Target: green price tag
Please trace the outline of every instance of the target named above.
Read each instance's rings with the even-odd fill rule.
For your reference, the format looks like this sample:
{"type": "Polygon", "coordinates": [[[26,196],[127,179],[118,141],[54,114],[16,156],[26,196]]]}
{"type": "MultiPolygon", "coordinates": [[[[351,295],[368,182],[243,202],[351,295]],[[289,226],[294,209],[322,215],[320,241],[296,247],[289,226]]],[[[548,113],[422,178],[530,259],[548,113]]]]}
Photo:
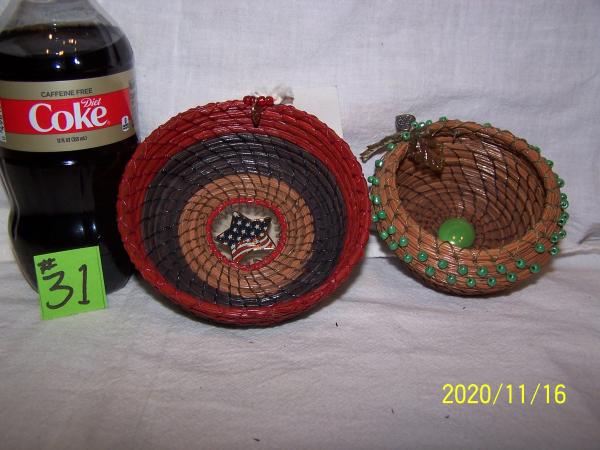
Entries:
{"type": "Polygon", "coordinates": [[[106,298],[99,247],[95,246],[34,256],[42,319],[46,320],[106,308],[106,298]]]}

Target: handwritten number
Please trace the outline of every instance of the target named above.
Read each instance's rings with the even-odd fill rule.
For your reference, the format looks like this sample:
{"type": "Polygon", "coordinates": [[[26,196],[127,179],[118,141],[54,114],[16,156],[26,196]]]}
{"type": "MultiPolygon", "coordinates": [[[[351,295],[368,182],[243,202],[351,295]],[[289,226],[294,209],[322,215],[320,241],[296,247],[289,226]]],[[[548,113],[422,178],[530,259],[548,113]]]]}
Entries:
{"type": "MultiPolygon", "coordinates": [[[[62,284],[65,276],[65,271],[59,271],[49,275],[43,276],[43,280],[48,281],[56,278],[55,282],[49,289],[49,291],[66,291],[64,299],[59,303],[54,305],[47,301],[46,306],[50,309],[59,309],[65,306],[70,301],[74,294],[74,290],[72,286],[62,284]]],[[[78,269],[82,274],[82,299],[78,303],[82,305],[86,305],[90,303],[87,292],[88,268],[86,264],[82,264],[78,269]]]]}
{"type": "Polygon", "coordinates": [[[64,279],[64,271],[59,271],[49,275],[42,277],[46,282],[54,278],[58,278],[53,285],[49,290],[52,291],[59,291],[63,290],[68,291],[63,301],[55,305],[51,305],[49,301],[45,305],[50,309],[58,309],[66,305],[68,301],[72,298],[73,294],[73,288],[70,286],[61,284],[64,279]]]}
{"type": "Polygon", "coordinates": [[[87,297],[87,266],[88,265],[84,264],[79,267],[79,271],[82,272],[82,300],[77,303],[84,305],[91,303],[90,302],[87,297]]]}

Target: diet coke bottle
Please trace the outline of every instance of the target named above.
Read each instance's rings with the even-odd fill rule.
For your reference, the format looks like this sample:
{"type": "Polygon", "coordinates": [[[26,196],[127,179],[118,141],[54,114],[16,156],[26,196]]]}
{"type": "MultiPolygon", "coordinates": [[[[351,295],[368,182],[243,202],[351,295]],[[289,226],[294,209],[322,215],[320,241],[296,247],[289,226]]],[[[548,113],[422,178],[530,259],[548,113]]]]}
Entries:
{"type": "Polygon", "coordinates": [[[10,202],[9,231],[16,259],[29,283],[36,287],[33,255],[98,245],[100,249],[106,290],[113,291],[125,285],[131,273],[131,265],[121,243],[116,222],[116,204],[118,184],[126,163],[136,147],[133,54],[127,38],[93,0],[13,0],[0,17],[0,172],[10,202]]]}

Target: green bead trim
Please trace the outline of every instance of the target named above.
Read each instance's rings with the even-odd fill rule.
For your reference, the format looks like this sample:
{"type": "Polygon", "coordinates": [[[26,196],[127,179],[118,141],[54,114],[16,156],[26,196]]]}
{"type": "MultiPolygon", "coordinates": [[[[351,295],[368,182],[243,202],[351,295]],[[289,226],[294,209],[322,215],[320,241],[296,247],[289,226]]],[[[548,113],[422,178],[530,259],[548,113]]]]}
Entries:
{"type": "Polygon", "coordinates": [[[491,123],[487,122],[482,124],[483,126],[484,127],[488,128],[492,126],[491,123]]]}
{"type": "Polygon", "coordinates": [[[380,211],[379,210],[377,214],[379,219],[383,219],[382,220],[387,218],[387,215],[385,211],[383,210],[380,211]]]}
{"type": "Polygon", "coordinates": [[[389,234],[385,231],[381,231],[379,235],[382,240],[386,240],[389,236],[389,234]]]}
{"type": "Polygon", "coordinates": [[[439,260],[437,264],[438,268],[442,270],[443,270],[447,269],[449,264],[448,261],[444,260],[439,260]]]}
{"type": "Polygon", "coordinates": [[[459,265],[457,270],[460,275],[466,275],[468,272],[469,271],[468,266],[464,265],[459,265]]]}
{"type": "Polygon", "coordinates": [[[560,227],[564,227],[566,224],[567,222],[568,221],[562,218],[560,218],[557,222],[557,223],[560,227]]]}
{"type": "Polygon", "coordinates": [[[392,225],[388,227],[387,231],[389,235],[391,235],[395,234],[397,230],[395,226],[393,225],[392,225]]]}
{"type": "Polygon", "coordinates": [[[496,267],[497,272],[501,274],[505,274],[507,271],[507,269],[505,265],[503,264],[498,264],[496,267]]]}
{"type": "Polygon", "coordinates": [[[380,159],[375,161],[375,167],[379,168],[383,167],[384,163],[384,161],[380,159]]]}
{"type": "Polygon", "coordinates": [[[563,211],[560,216],[560,219],[562,219],[566,222],[569,218],[570,216],[568,212],[564,211],[563,211]]]}
{"type": "Polygon", "coordinates": [[[540,254],[544,253],[546,250],[544,244],[540,243],[536,243],[534,248],[537,253],[540,254]]]}
{"type": "Polygon", "coordinates": [[[379,195],[374,195],[372,199],[372,203],[375,205],[380,205],[381,203],[381,199],[379,195]]]}
{"type": "Polygon", "coordinates": [[[563,188],[565,185],[565,181],[561,178],[557,178],[557,183],[559,187],[559,188],[563,188]]]}
{"type": "Polygon", "coordinates": [[[409,141],[411,136],[410,132],[406,131],[404,132],[402,132],[401,137],[403,141],[409,141]]]}
{"type": "Polygon", "coordinates": [[[545,163],[551,168],[553,168],[554,164],[555,163],[551,160],[544,158],[545,163]]]}
{"type": "Polygon", "coordinates": [[[535,263],[536,264],[532,264],[529,269],[531,273],[536,274],[540,272],[541,268],[539,264],[535,263]]]}
{"type": "Polygon", "coordinates": [[[428,126],[432,124],[434,122],[431,120],[426,120],[425,123],[426,126],[428,126]]]}
{"type": "Polygon", "coordinates": [[[425,122],[419,122],[418,127],[418,128],[422,130],[423,129],[424,129],[426,125],[425,122]]]}
{"type": "Polygon", "coordinates": [[[479,266],[476,272],[478,276],[483,277],[487,276],[488,274],[488,269],[484,266],[479,266]]]}
{"type": "Polygon", "coordinates": [[[490,287],[494,287],[497,283],[497,281],[495,277],[489,277],[487,281],[488,286],[490,287]]]}
{"type": "Polygon", "coordinates": [[[373,223],[377,223],[379,220],[378,216],[377,214],[373,214],[372,217],[372,221],[373,223]]]}
{"type": "Polygon", "coordinates": [[[529,144],[529,148],[530,148],[539,153],[540,152],[540,148],[538,146],[530,145],[529,144]]]}
{"type": "Polygon", "coordinates": [[[552,233],[552,235],[550,236],[550,240],[553,244],[557,244],[555,243],[559,242],[560,238],[558,234],[559,233],[552,233]]]}
{"type": "Polygon", "coordinates": [[[567,234],[566,230],[560,230],[558,234],[559,234],[559,237],[562,241],[562,239],[566,238],[567,234]]]}
{"type": "Polygon", "coordinates": [[[445,116],[441,116],[439,119],[440,122],[444,122],[448,121],[448,118],[445,116]]]}
{"type": "Polygon", "coordinates": [[[397,242],[391,241],[388,245],[389,249],[393,251],[396,251],[399,247],[397,242]]]}
{"type": "Polygon", "coordinates": [[[411,121],[411,128],[414,129],[418,128],[419,123],[417,121],[413,121],[412,123],[411,121]]]}
{"type": "Polygon", "coordinates": [[[569,206],[569,202],[566,200],[562,200],[564,201],[561,201],[560,205],[562,209],[567,209],[569,206]]]}
{"type": "Polygon", "coordinates": [[[435,268],[431,266],[427,266],[425,269],[425,274],[429,277],[433,277],[435,274],[435,268]]]}
{"type": "Polygon", "coordinates": [[[410,264],[413,260],[413,256],[407,253],[403,257],[403,261],[408,264],[410,264]]]}
{"type": "Polygon", "coordinates": [[[397,144],[392,142],[392,143],[387,144],[386,148],[387,148],[388,151],[392,151],[396,149],[397,148],[397,144]]]}
{"type": "Polygon", "coordinates": [[[403,236],[399,239],[398,243],[399,242],[400,247],[404,247],[403,248],[408,246],[409,242],[408,238],[404,236],[403,236]]]}
{"type": "Polygon", "coordinates": [[[453,285],[456,283],[457,279],[456,275],[452,274],[449,274],[446,280],[448,284],[453,285]]]}
{"type": "Polygon", "coordinates": [[[427,261],[428,257],[428,255],[426,252],[422,251],[420,251],[417,256],[417,257],[420,262],[424,262],[427,261]]]}
{"type": "Polygon", "coordinates": [[[507,272],[506,278],[509,282],[513,283],[517,281],[517,275],[515,273],[509,272],[508,274],[507,272]]]}
{"type": "Polygon", "coordinates": [[[568,198],[567,194],[565,193],[561,193],[560,196],[561,201],[567,200],[568,198]]]}
{"type": "Polygon", "coordinates": [[[468,277],[467,280],[467,286],[472,288],[476,286],[476,280],[474,278],[468,277]]]}
{"type": "Polygon", "coordinates": [[[559,248],[556,246],[552,246],[549,252],[552,256],[555,256],[559,254],[559,248]]]}
{"type": "Polygon", "coordinates": [[[516,261],[515,264],[518,269],[525,269],[527,266],[526,262],[524,259],[520,259],[516,261]]]}

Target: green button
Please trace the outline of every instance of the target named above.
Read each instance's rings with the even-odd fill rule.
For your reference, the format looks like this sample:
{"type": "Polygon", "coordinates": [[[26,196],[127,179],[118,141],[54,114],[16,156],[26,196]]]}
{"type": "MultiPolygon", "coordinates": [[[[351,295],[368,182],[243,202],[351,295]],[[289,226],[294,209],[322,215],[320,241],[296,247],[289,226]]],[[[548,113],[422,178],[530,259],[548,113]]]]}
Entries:
{"type": "Polygon", "coordinates": [[[476,286],[476,280],[473,278],[469,277],[468,279],[467,277],[467,286],[472,288],[476,286]]]}
{"type": "Polygon", "coordinates": [[[399,243],[400,247],[404,247],[403,248],[408,246],[409,242],[408,238],[404,236],[402,236],[401,238],[400,236],[399,243]]]}
{"type": "Polygon", "coordinates": [[[443,270],[447,269],[448,265],[449,265],[448,261],[444,260],[439,260],[437,264],[438,268],[443,270]]]}
{"type": "Polygon", "coordinates": [[[464,276],[465,275],[468,273],[468,266],[464,265],[459,265],[457,270],[459,274],[464,276]]]}
{"type": "Polygon", "coordinates": [[[410,264],[413,260],[413,256],[407,253],[403,257],[403,261],[406,263],[410,264]]]}
{"type": "Polygon", "coordinates": [[[484,266],[479,266],[477,269],[477,275],[481,277],[484,277],[488,275],[488,269],[484,266]]]}
{"type": "Polygon", "coordinates": [[[472,246],[475,240],[475,231],[472,225],[466,220],[462,218],[450,218],[441,225],[438,230],[438,238],[443,241],[446,241],[461,248],[468,248],[472,246]]]}
{"type": "Polygon", "coordinates": [[[498,264],[496,267],[497,272],[501,274],[505,274],[507,270],[506,266],[503,264],[498,264]]]}
{"type": "Polygon", "coordinates": [[[425,270],[426,275],[429,277],[433,277],[435,274],[435,268],[431,266],[427,266],[425,270]]]}
{"type": "Polygon", "coordinates": [[[428,257],[428,255],[426,252],[422,251],[420,251],[417,256],[417,257],[420,262],[424,262],[427,261],[428,257]]]}

